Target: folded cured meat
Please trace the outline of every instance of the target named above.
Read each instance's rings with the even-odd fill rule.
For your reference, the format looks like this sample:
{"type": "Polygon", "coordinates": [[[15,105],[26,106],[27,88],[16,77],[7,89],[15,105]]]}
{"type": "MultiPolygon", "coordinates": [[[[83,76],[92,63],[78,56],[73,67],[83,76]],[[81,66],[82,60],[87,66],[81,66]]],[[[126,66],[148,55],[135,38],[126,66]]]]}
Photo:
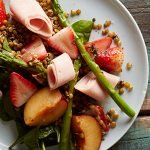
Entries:
{"type": "MultiPolygon", "coordinates": [[[[107,98],[108,94],[107,93],[101,86],[98,82],[95,75],[91,72],[90,72],[85,76],[75,85],[75,89],[76,89],[85,94],[99,101],[102,101],[107,98]]],[[[118,82],[120,79],[120,77],[113,75],[103,71],[103,73],[107,79],[111,82],[114,87],[115,87],[118,82]]]]}
{"type": "Polygon", "coordinates": [[[73,31],[71,27],[67,27],[63,29],[48,39],[47,42],[49,46],[62,53],[66,53],[70,55],[69,56],[73,59],[76,59],[78,57],[79,53],[78,54],[78,49],[75,43],[75,36],[73,31]]]}
{"type": "Polygon", "coordinates": [[[45,59],[47,55],[47,52],[45,47],[44,44],[40,38],[37,38],[23,48],[21,52],[21,57],[26,63],[27,61],[27,63],[36,59],[41,60],[45,59]]]}
{"type": "Polygon", "coordinates": [[[51,90],[55,89],[65,84],[66,83],[67,83],[73,79],[74,79],[75,75],[75,72],[72,61],[68,54],[67,53],[63,53],[63,54],[59,56],[52,60],[50,65],[48,66],[47,70],[48,80],[49,86],[51,90]]]}
{"type": "Polygon", "coordinates": [[[39,34],[42,37],[46,39],[52,36],[52,31],[53,31],[52,27],[52,23],[39,4],[36,0],[11,0],[10,3],[10,10],[13,15],[16,19],[30,30],[35,33],[39,34]]]}

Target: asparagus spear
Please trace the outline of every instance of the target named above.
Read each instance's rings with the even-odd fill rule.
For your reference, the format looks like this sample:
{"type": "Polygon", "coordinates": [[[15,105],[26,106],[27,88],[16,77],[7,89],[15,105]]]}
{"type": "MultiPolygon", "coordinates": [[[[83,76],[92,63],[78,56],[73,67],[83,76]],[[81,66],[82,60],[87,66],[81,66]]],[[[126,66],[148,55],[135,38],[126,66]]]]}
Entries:
{"type": "MultiPolygon", "coordinates": [[[[79,50],[81,55],[91,70],[95,75],[96,76],[98,81],[108,93],[113,99],[123,112],[124,111],[129,117],[133,117],[135,116],[135,112],[123,99],[117,92],[112,85],[106,78],[103,74],[101,70],[98,65],[94,62],[86,50],[82,42],[76,34],[75,32],[74,32],[76,39],[76,44],[79,50]]],[[[65,17],[64,12],[61,7],[58,1],[59,0],[53,0],[53,4],[52,5],[55,12],[56,13],[57,13],[59,18],[61,22],[64,27],[71,26],[69,22],[65,17]]]]}
{"type": "Polygon", "coordinates": [[[28,64],[24,61],[15,57],[12,52],[9,52],[5,50],[1,50],[0,53],[0,60],[1,60],[5,63],[11,66],[16,66],[27,70],[28,71],[35,72],[33,73],[39,74],[45,79],[47,78],[47,74],[46,70],[42,64],[42,63],[39,62],[35,64],[34,63],[30,64],[28,64]]]}
{"type": "Polygon", "coordinates": [[[77,81],[79,70],[81,66],[81,64],[80,59],[76,59],[78,60],[75,60],[74,64],[74,68],[76,73],[76,75],[74,79],[75,80],[70,81],[69,86],[69,92],[68,90],[69,100],[68,107],[65,113],[63,118],[63,122],[61,130],[61,135],[59,147],[59,150],[68,150],[69,144],[70,128],[71,124],[72,112],[73,96],[74,92],[74,87],[77,81]]]}

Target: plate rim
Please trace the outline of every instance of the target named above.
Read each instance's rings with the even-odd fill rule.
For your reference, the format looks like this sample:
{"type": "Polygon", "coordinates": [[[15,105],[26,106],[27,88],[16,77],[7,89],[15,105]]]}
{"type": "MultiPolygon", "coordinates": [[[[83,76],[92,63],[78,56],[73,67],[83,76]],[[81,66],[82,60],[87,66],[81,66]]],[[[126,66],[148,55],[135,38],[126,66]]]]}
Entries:
{"type": "MultiPolygon", "coordinates": [[[[124,12],[125,14],[126,12],[125,16],[129,16],[127,17],[129,18],[131,23],[133,24],[137,31],[137,33],[142,43],[142,48],[143,46],[142,52],[143,50],[143,55],[146,59],[145,60],[146,67],[145,65],[146,68],[145,73],[145,83],[143,85],[143,89],[144,87],[147,92],[148,85],[149,75],[149,64],[148,57],[147,48],[145,43],[144,38],[140,29],[136,21],[132,15],[122,2],[119,0],[114,0],[113,3],[116,3],[113,5],[116,5],[120,7],[124,12]]],[[[132,120],[132,121],[128,127],[126,129],[124,133],[120,138],[110,145],[109,146],[108,148],[107,146],[108,149],[115,145],[127,132],[131,127],[135,121],[141,109],[142,105],[144,102],[144,98],[141,101],[140,108],[137,112],[135,116],[132,120]]],[[[143,94],[143,98],[144,96],[145,98],[146,92],[143,94]]],[[[111,1],[113,0],[107,0],[111,3],[113,2],[111,1]]],[[[3,143],[0,143],[0,146],[2,146],[1,144],[3,143]]]]}
{"type": "MultiPolygon", "coordinates": [[[[143,48],[142,50],[144,53],[143,52],[145,59],[146,57],[145,61],[146,67],[145,78],[146,76],[145,83],[143,85],[144,90],[146,91],[143,95],[143,99],[141,101],[140,108],[137,112],[134,118],[132,118],[132,122],[130,124],[126,129],[126,130],[122,136],[115,141],[117,142],[112,143],[112,145],[108,147],[108,149],[112,147],[119,142],[119,141],[129,130],[137,118],[140,111],[144,102],[144,98],[146,95],[147,89],[148,89],[149,73],[149,63],[147,49],[144,39],[143,35],[136,21],[132,15],[122,2],[120,0],[116,0],[113,2],[117,3],[114,5],[117,5],[123,9],[126,14],[125,15],[129,17],[130,21],[132,21],[133,24],[137,31],[137,33],[139,37],[141,40],[143,48]]],[[[110,1],[111,4],[112,2],[111,0],[107,0],[110,1]]]]}

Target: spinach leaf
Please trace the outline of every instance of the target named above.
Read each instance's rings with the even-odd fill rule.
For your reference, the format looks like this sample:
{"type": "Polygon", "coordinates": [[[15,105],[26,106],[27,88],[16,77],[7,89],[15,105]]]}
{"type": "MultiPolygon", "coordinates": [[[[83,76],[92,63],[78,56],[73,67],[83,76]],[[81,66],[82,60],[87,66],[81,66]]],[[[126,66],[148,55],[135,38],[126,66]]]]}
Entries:
{"type": "Polygon", "coordinates": [[[10,100],[10,96],[9,92],[7,92],[4,97],[3,99],[4,107],[7,113],[12,120],[15,120],[21,118],[21,114],[20,111],[16,111],[10,100]]]}
{"type": "Polygon", "coordinates": [[[7,38],[5,38],[3,44],[3,49],[9,52],[13,51],[12,50],[9,45],[7,38]]]}
{"type": "Polygon", "coordinates": [[[0,118],[4,121],[10,121],[11,119],[7,113],[4,107],[4,105],[2,99],[0,99],[0,118]]]}
{"type": "Polygon", "coordinates": [[[54,133],[56,133],[55,130],[56,129],[52,126],[47,126],[49,127],[41,128],[39,131],[39,139],[43,139],[54,133]]]}
{"type": "Polygon", "coordinates": [[[72,23],[72,27],[76,33],[80,38],[85,45],[89,40],[90,36],[93,26],[93,22],[89,20],[81,20],[79,21],[78,21],[73,24],[72,23]]]}
{"type": "Polygon", "coordinates": [[[16,140],[9,148],[9,150],[12,150],[13,147],[18,144],[26,144],[30,149],[34,149],[38,147],[38,141],[39,127],[38,127],[36,128],[35,128],[29,131],[28,133],[21,137],[16,140]]]}
{"type": "Polygon", "coordinates": [[[60,142],[60,131],[59,127],[55,126],[46,126],[48,127],[41,128],[39,134],[39,139],[42,139],[40,140],[44,139],[44,142],[46,140],[47,141],[46,144],[48,142],[52,144],[53,145],[55,145],[56,142],[56,144],[60,142]]]}
{"type": "MultiPolygon", "coordinates": [[[[24,134],[24,132],[22,130],[24,128],[20,128],[20,124],[18,124],[19,130],[21,129],[21,131],[22,135],[23,133],[24,135],[20,137],[18,137],[18,138],[9,148],[9,150],[13,150],[11,149],[18,144],[24,144],[28,146],[28,148],[33,150],[35,149],[44,150],[45,148],[45,142],[47,142],[52,145],[54,144],[52,142],[57,139],[58,142],[60,138],[60,132],[58,127],[54,126],[39,127],[34,128],[29,131],[28,133],[24,134]]],[[[56,141],[55,143],[57,144],[56,141]]]]}
{"type": "Polygon", "coordinates": [[[2,90],[6,91],[6,90],[9,86],[9,81],[8,78],[9,80],[9,75],[8,71],[4,70],[7,69],[1,66],[0,67],[0,90],[4,91],[2,90]]]}

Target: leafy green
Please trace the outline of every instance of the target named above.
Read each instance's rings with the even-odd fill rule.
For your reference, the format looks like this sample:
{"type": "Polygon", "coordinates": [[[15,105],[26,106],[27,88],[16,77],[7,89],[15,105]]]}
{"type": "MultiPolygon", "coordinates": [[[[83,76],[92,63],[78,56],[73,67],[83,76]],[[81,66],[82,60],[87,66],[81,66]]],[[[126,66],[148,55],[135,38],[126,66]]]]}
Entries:
{"type": "Polygon", "coordinates": [[[30,148],[34,149],[38,147],[38,141],[39,127],[33,129],[23,136],[17,139],[9,148],[9,150],[12,150],[13,147],[18,144],[25,144],[30,148]]]}
{"type": "MultiPolygon", "coordinates": [[[[26,144],[29,148],[33,150],[34,149],[45,150],[45,143],[44,143],[45,141],[51,143],[51,141],[55,139],[55,140],[59,141],[60,133],[57,127],[55,126],[49,126],[45,127],[37,127],[32,129],[27,133],[20,137],[18,137],[18,139],[8,148],[11,150],[12,150],[13,147],[18,144],[26,144]]],[[[18,126],[20,131],[20,129],[21,129],[21,133],[23,133],[22,129],[19,127],[20,125],[19,126],[18,126]]]]}
{"type": "Polygon", "coordinates": [[[72,23],[72,27],[76,33],[85,45],[89,40],[90,36],[93,26],[93,22],[89,20],[81,20],[79,21],[78,21],[73,24],[72,23]]]}
{"type": "Polygon", "coordinates": [[[54,133],[56,133],[55,130],[56,129],[52,126],[47,126],[49,127],[41,128],[39,131],[39,139],[43,139],[54,133]]]}
{"type": "Polygon", "coordinates": [[[20,116],[20,114],[21,116],[20,111],[16,111],[10,100],[10,96],[9,92],[7,92],[4,97],[3,99],[4,107],[7,113],[12,120],[15,120],[21,118],[20,116]]]}
{"type": "Polygon", "coordinates": [[[12,50],[9,45],[8,40],[7,42],[7,38],[5,38],[3,44],[3,49],[9,52],[13,51],[12,50]]]}
{"type": "Polygon", "coordinates": [[[7,113],[4,107],[4,105],[2,99],[0,99],[0,118],[4,121],[10,121],[11,119],[9,115],[7,113]]]}

